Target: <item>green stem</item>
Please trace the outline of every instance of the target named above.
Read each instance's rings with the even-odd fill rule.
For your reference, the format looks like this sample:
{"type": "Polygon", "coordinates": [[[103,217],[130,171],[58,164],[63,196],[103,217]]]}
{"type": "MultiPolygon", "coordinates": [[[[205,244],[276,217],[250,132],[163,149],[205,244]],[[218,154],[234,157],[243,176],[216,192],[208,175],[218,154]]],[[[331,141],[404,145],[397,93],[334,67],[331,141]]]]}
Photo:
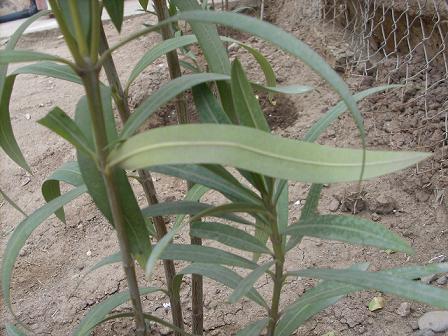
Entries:
{"type": "Polygon", "coordinates": [[[105,181],[107,194],[112,213],[113,220],[119,242],[120,249],[122,256],[122,263],[126,276],[132,304],[134,310],[136,326],[136,336],[145,336],[146,332],[146,327],[135,270],[135,264],[132,256],[130,250],[129,242],[125,231],[124,222],[124,216],[122,210],[118,192],[112,171],[106,170],[106,166],[108,151],[108,144],[105,126],[103,109],[100,91],[100,83],[98,77],[98,72],[92,63],[85,71],[81,75],[86,92],[89,109],[91,116],[94,133],[97,149],[97,155],[101,172],[105,181]]]}
{"type": "MultiPolygon", "coordinates": [[[[72,17],[72,21],[74,26],[75,32],[75,36],[78,46],[80,53],[83,57],[88,57],[89,55],[87,44],[85,39],[81,21],[80,16],[77,5],[77,0],[69,0],[69,5],[70,13],[72,17]]],[[[98,0],[93,0],[91,1],[95,2],[98,0]]]]}
{"type": "Polygon", "coordinates": [[[98,54],[100,37],[101,31],[103,31],[101,20],[101,13],[102,11],[98,1],[92,1],[91,4],[92,17],[92,21],[91,28],[92,26],[91,38],[90,57],[93,63],[96,63],[98,59],[98,54]],[[99,26],[102,29],[98,29],[99,26]]]}
{"type": "MultiPolygon", "coordinates": [[[[105,72],[113,93],[113,97],[121,119],[124,124],[130,116],[130,109],[117,72],[112,56],[105,58],[104,66],[105,72]]],[[[165,274],[170,300],[173,323],[178,329],[183,330],[184,326],[182,308],[179,296],[172,293],[173,283],[176,272],[175,266],[173,260],[163,260],[165,274]]],[[[142,170],[138,170],[138,175],[144,191],[148,204],[152,205],[159,204],[152,177],[149,171],[142,170]]],[[[167,228],[163,217],[157,216],[153,218],[158,240],[167,234],[167,228]]],[[[110,48],[105,34],[103,26],[101,25],[99,46],[101,55],[110,48]]]]}

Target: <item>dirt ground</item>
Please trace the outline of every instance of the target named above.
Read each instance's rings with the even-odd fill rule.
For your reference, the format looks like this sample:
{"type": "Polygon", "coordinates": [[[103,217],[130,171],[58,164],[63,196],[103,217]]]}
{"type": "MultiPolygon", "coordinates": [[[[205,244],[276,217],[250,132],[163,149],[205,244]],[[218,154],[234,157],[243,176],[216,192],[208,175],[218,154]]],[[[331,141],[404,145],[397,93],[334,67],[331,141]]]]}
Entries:
{"type": "MultiPolygon", "coordinates": [[[[301,267],[345,267],[355,262],[370,262],[372,270],[417,263],[427,263],[437,256],[448,256],[447,230],[448,214],[444,195],[447,182],[442,162],[447,157],[438,138],[442,131],[440,125],[421,125],[413,117],[413,108],[405,105],[395,92],[378,95],[363,102],[360,107],[364,114],[369,148],[435,151],[435,158],[405,171],[363,183],[365,207],[358,209],[360,216],[380,221],[410,242],[417,254],[410,257],[402,253],[390,254],[370,248],[348,246],[342,243],[307,239],[290,253],[286,268],[292,270],[301,267]],[[384,197],[397,203],[394,211],[379,215],[374,205],[384,197]]],[[[115,233],[97,210],[89,197],[83,196],[66,207],[67,223],[63,224],[53,217],[35,231],[20,254],[12,283],[13,306],[19,318],[37,335],[68,335],[91,306],[126,287],[126,280],[119,264],[104,267],[84,277],[86,270],[104,257],[118,250],[115,233]]],[[[12,100],[12,120],[15,133],[34,174],[30,176],[2,154],[0,184],[5,192],[29,214],[44,203],[40,190],[41,183],[63,162],[75,159],[74,151],[68,144],[35,122],[56,105],[73,116],[75,104],[83,93],[80,86],[52,79],[28,75],[18,77],[12,100]]],[[[262,95],[261,100],[274,132],[286,137],[300,139],[309,127],[339,99],[322,80],[298,61],[258,39],[237,34],[241,38],[263,52],[273,64],[281,85],[301,83],[313,86],[314,92],[299,96],[278,97],[274,107],[262,95]]],[[[413,334],[417,320],[429,307],[412,302],[410,315],[403,317],[395,312],[403,300],[388,295],[383,310],[370,312],[366,306],[372,298],[382,293],[363,292],[351,295],[326,310],[300,328],[296,335],[322,335],[331,331],[343,336],[368,335],[404,336],[413,334]]],[[[205,282],[205,335],[231,335],[248,323],[262,317],[264,312],[245,299],[232,306],[225,302],[230,290],[210,281],[205,282]]],[[[333,31],[321,25],[293,21],[286,6],[270,6],[265,19],[275,22],[309,44],[321,54],[326,56],[324,40],[331,39],[333,31]]],[[[130,102],[133,107],[168,79],[166,61],[161,58],[139,78],[131,88],[130,102]]],[[[141,38],[114,54],[121,78],[125,80],[138,60],[159,38],[156,34],[141,38]]],[[[358,147],[361,142],[350,116],[344,115],[321,137],[320,143],[343,147],[358,147]]],[[[57,32],[25,36],[19,47],[65,56],[69,54],[57,32]]],[[[326,187],[320,205],[321,212],[341,212],[345,206],[339,207],[339,200],[346,201],[352,189],[350,185],[340,184],[326,187]]],[[[155,183],[161,201],[183,198],[185,187],[183,183],[173,178],[155,175],[155,183]]],[[[4,249],[10,232],[22,219],[21,215],[3,202],[0,207],[0,251],[4,249]]],[[[315,283],[311,279],[298,279],[287,282],[281,305],[287,305],[315,283]]],[[[297,219],[309,186],[292,183],[290,187],[291,220],[297,219]]],[[[93,335],[128,335],[133,325],[128,319],[110,322],[95,330],[93,335]]],[[[169,314],[162,308],[168,299],[160,293],[142,298],[146,311],[169,320],[169,314]]],[[[242,49],[231,50],[232,57],[239,56],[253,80],[262,80],[257,64],[242,49]]],[[[345,78],[354,92],[376,84],[370,79],[352,73],[345,78]]],[[[150,121],[152,126],[175,123],[173,107],[169,105],[150,121]]],[[[149,20],[145,15],[125,20],[122,34],[127,35],[149,20]]],[[[182,288],[186,324],[190,325],[189,302],[190,278],[185,278],[182,288]]],[[[140,274],[141,284],[163,286],[163,269],[159,266],[152,279],[146,279],[140,274]]],[[[255,285],[262,295],[269,297],[272,288],[265,277],[255,285]]],[[[106,30],[112,43],[121,39],[108,24],[106,30]]],[[[143,191],[135,184],[140,203],[144,205],[143,191]]],[[[216,194],[206,198],[210,203],[223,201],[216,194]]],[[[180,243],[187,242],[188,236],[185,231],[177,238],[180,243]]],[[[8,318],[2,305],[1,315],[8,318]]],[[[167,330],[160,328],[160,334],[166,334],[167,330]]]]}

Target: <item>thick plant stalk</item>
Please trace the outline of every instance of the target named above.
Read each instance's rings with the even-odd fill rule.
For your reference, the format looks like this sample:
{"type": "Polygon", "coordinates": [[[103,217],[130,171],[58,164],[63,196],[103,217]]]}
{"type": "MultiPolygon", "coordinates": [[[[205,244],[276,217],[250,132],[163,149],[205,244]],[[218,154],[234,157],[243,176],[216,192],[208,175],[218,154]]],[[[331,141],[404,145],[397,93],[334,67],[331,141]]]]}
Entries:
{"type": "MultiPolygon", "coordinates": [[[[203,335],[203,279],[201,275],[193,274],[192,277],[192,333],[196,335],[203,335]]],[[[177,51],[173,51],[166,54],[167,61],[171,80],[181,76],[181,71],[177,51]]],[[[182,124],[190,122],[184,94],[182,94],[176,97],[176,110],[178,122],[182,124]]],[[[167,5],[165,0],[154,0],[153,4],[158,17],[158,21],[161,22],[169,17],[167,5]]],[[[174,36],[171,25],[166,25],[161,28],[162,38],[165,40],[172,38],[174,36]]],[[[202,245],[202,240],[199,238],[191,236],[191,245],[202,245]]],[[[189,184],[188,187],[192,187],[189,184]]]]}
{"type": "MultiPolygon", "coordinates": [[[[127,121],[130,115],[130,110],[115,65],[112,57],[110,55],[103,64],[108,81],[111,86],[114,99],[121,119],[124,124],[127,121]]],[[[159,204],[152,177],[149,171],[142,170],[138,170],[138,174],[145,193],[146,198],[149,205],[159,204]]],[[[177,296],[170,295],[170,300],[173,324],[177,327],[183,330],[184,328],[183,316],[180,298],[177,296]]],[[[176,274],[175,266],[173,260],[163,260],[164,269],[168,290],[171,295],[171,290],[174,278],[176,274]]],[[[167,228],[164,219],[160,215],[153,218],[157,236],[157,241],[167,234],[167,228]]],[[[109,49],[109,48],[106,36],[103,28],[101,25],[100,48],[100,54],[109,49]]]]}

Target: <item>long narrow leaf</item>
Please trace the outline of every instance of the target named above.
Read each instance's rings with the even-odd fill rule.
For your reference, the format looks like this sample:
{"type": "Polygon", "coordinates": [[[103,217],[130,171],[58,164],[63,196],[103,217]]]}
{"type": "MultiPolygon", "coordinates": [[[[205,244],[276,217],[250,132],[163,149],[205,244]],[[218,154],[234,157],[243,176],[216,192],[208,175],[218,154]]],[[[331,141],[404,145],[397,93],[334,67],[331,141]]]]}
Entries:
{"type": "MultiPolygon", "coordinates": [[[[69,184],[73,186],[78,186],[84,183],[77,161],[70,161],[65,163],[60,167],[53,172],[43,183],[41,188],[42,194],[47,203],[61,195],[60,188],[60,182],[64,182],[69,184]]],[[[56,216],[63,222],[65,222],[65,215],[62,207],[55,212],[56,216]]]]}
{"type": "Polygon", "coordinates": [[[403,241],[400,237],[380,224],[375,222],[354,216],[321,215],[319,216],[309,216],[300,220],[297,224],[289,226],[286,230],[286,233],[293,233],[297,235],[309,236],[323,239],[343,241],[357,244],[374,246],[383,249],[390,249],[394,251],[400,251],[412,255],[414,252],[407,242],[403,241]]]}
{"type": "MultiPolygon", "coordinates": [[[[213,217],[222,216],[225,214],[239,212],[244,212],[250,214],[255,217],[264,212],[266,212],[266,210],[258,205],[249,204],[241,203],[237,203],[233,202],[233,203],[221,205],[212,208],[206,209],[194,215],[191,219],[193,222],[205,217],[213,217]]],[[[243,219],[242,222],[240,219],[239,223],[250,225],[252,225],[251,222],[243,219]]]]}
{"type": "MultiPolygon", "coordinates": [[[[227,165],[269,176],[292,180],[319,183],[326,183],[350,181],[357,180],[363,166],[362,162],[363,154],[362,150],[343,149],[335,148],[286,139],[261,131],[240,126],[220,125],[213,125],[189,125],[171,126],[144,132],[129,139],[110,154],[109,161],[109,166],[119,165],[125,169],[138,169],[158,165],[189,164],[201,163],[227,165]]],[[[364,175],[365,179],[389,173],[412,165],[428,157],[427,153],[407,152],[391,152],[367,151],[364,175]]]]}
{"type": "Polygon", "coordinates": [[[252,323],[248,325],[242,329],[237,332],[235,336],[257,336],[261,335],[262,331],[268,324],[269,320],[267,319],[263,319],[252,323]]]}
{"type": "MultiPolygon", "coordinates": [[[[176,276],[173,281],[173,287],[172,289],[174,294],[178,294],[182,280],[184,274],[198,274],[213,280],[222,284],[229,288],[234,289],[241,282],[243,278],[239,275],[233,271],[228,268],[219,265],[208,263],[195,263],[178,272],[176,276]]],[[[248,292],[247,291],[246,297],[263,307],[269,309],[265,301],[259,293],[253,288],[248,292]]]]}
{"type": "MultiPolygon", "coordinates": [[[[72,335],[77,336],[85,336],[90,335],[90,331],[97,325],[103,321],[110,312],[114,309],[130,300],[130,294],[128,290],[124,292],[114,294],[95,306],[93,306],[82,320],[72,335]]],[[[141,295],[145,295],[163,290],[153,287],[148,287],[139,289],[141,295]]]]}
{"type": "Polygon", "coordinates": [[[22,50],[0,50],[0,64],[18,63],[40,61],[51,61],[64,63],[71,64],[68,60],[60,57],[39,52],[28,51],[22,50]]]}
{"type": "Polygon", "coordinates": [[[7,202],[15,209],[23,215],[23,216],[27,217],[27,215],[12,199],[4,192],[0,189],[0,196],[7,202]]]}
{"type": "Polygon", "coordinates": [[[43,221],[60,208],[86,192],[86,186],[82,185],[47,203],[23,220],[15,229],[8,242],[3,255],[1,272],[2,292],[4,302],[8,309],[12,312],[10,293],[11,279],[12,273],[16,259],[21,249],[30,235],[43,221]]]}
{"type": "Polygon", "coordinates": [[[210,222],[193,222],[191,228],[191,233],[193,236],[205,239],[215,240],[221,243],[239,250],[260,253],[270,253],[270,250],[256,238],[244,231],[225,224],[210,222]]]}
{"type": "Polygon", "coordinates": [[[81,79],[70,66],[64,64],[60,64],[53,62],[40,62],[35,64],[26,65],[16,69],[10,73],[10,76],[13,76],[21,74],[31,74],[50,77],[64,80],[78,84],[83,84],[81,79]]]}

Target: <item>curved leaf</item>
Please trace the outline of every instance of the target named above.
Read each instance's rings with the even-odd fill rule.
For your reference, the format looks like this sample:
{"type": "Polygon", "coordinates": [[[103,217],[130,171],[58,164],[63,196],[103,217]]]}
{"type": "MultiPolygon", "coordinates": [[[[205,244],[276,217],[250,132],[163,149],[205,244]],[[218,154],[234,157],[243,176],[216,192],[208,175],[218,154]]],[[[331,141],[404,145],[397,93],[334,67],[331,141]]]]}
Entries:
{"type": "MultiPolygon", "coordinates": [[[[109,155],[109,166],[119,165],[125,169],[138,169],[158,165],[191,164],[201,163],[227,165],[269,176],[291,180],[319,183],[343,182],[357,180],[362,168],[363,151],[359,150],[332,148],[315,144],[286,139],[261,131],[240,126],[220,125],[190,125],[172,126],[147,131],[130,138],[109,155]]],[[[368,151],[366,160],[364,178],[366,179],[385,174],[410,166],[428,157],[427,153],[409,152],[392,152],[368,151]]]]}
{"type": "MultiPolygon", "coordinates": [[[[243,278],[235,272],[226,267],[214,264],[204,263],[194,263],[178,272],[176,276],[173,281],[173,288],[172,290],[174,294],[178,294],[182,280],[184,274],[197,274],[211,279],[224,285],[229,288],[234,289],[240,282],[243,278]]],[[[247,291],[246,297],[251,300],[263,307],[269,309],[265,301],[261,295],[253,288],[248,292],[247,291]]]]}
{"type": "MultiPolygon", "coordinates": [[[[258,205],[248,204],[242,203],[238,203],[232,202],[234,203],[226,204],[206,209],[194,215],[191,219],[192,222],[199,220],[204,217],[224,217],[225,214],[236,212],[244,212],[250,214],[256,218],[261,213],[266,213],[267,211],[262,207],[258,205]]],[[[252,225],[252,223],[244,219],[237,221],[243,224],[252,225]]]]}
{"type": "Polygon", "coordinates": [[[244,231],[225,224],[210,222],[194,222],[191,226],[191,234],[196,237],[206,239],[215,240],[226,245],[240,250],[258,253],[270,253],[270,250],[256,238],[244,231]]]}
{"type": "Polygon", "coordinates": [[[193,97],[199,117],[201,123],[229,124],[233,123],[223,109],[221,105],[210,89],[207,84],[201,84],[196,86],[192,88],[193,97]]]}
{"type": "Polygon", "coordinates": [[[434,287],[400,277],[391,275],[383,272],[370,272],[354,270],[315,269],[307,269],[296,273],[301,276],[336,281],[366,289],[374,289],[382,292],[396,295],[401,297],[435,306],[444,309],[448,309],[448,290],[434,287]]]}
{"type": "Polygon", "coordinates": [[[27,215],[13,200],[0,189],[0,197],[7,201],[10,205],[24,216],[27,217],[27,215]]]}
{"type": "Polygon", "coordinates": [[[6,335],[9,336],[26,336],[26,333],[21,330],[16,326],[9,323],[7,323],[6,326],[6,335]]]}
{"type": "Polygon", "coordinates": [[[50,77],[64,80],[78,84],[82,84],[82,80],[70,66],[64,64],[60,64],[52,62],[40,62],[20,67],[16,69],[10,73],[10,76],[13,76],[21,74],[31,74],[50,77]]]}
{"type": "Polygon", "coordinates": [[[382,225],[375,222],[354,216],[324,215],[318,216],[308,216],[300,220],[297,224],[289,226],[285,232],[297,235],[314,237],[324,239],[342,241],[357,244],[374,246],[383,249],[390,249],[394,251],[400,251],[411,255],[415,253],[406,241],[403,240],[397,235],[386,228],[382,225]]]}
{"type": "Polygon", "coordinates": [[[3,299],[9,311],[12,312],[10,296],[11,277],[16,259],[21,249],[32,232],[47,218],[63,206],[81,195],[87,191],[86,187],[82,185],[47,203],[23,220],[16,228],[8,241],[6,248],[3,255],[1,273],[1,278],[3,299]]]}
{"type": "MultiPolygon", "coordinates": [[[[77,161],[70,161],[65,163],[60,167],[53,172],[43,183],[41,188],[42,194],[46,202],[49,202],[54,199],[61,195],[60,188],[60,182],[64,182],[74,186],[78,186],[84,183],[79,168],[77,161]]],[[[61,208],[55,212],[56,216],[63,222],[65,222],[65,216],[63,208],[61,208]]]]}
{"type": "Polygon", "coordinates": [[[0,50],[0,64],[19,63],[25,62],[44,61],[52,61],[59,62],[67,64],[71,64],[69,61],[63,58],[56,56],[39,52],[28,51],[24,50],[0,50]]]}
{"type": "MultiPolygon", "coordinates": [[[[114,309],[130,300],[130,296],[129,291],[124,291],[126,292],[117,293],[110,296],[99,304],[93,306],[82,320],[72,335],[79,336],[85,336],[90,335],[90,331],[97,325],[103,321],[110,312],[114,309]]],[[[163,291],[161,289],[153,287],[148,287],[139,289],[141,295],[145,295],[159,291],[163,291]]]]}
{"type": "Polygon", "coordinates": [[[196,263],[206,263],[224,265],[253,269],[257,268],[257,264],[249,260],[235,254],[211,247],[196,245],[189,245],[169,244],[159,257],[163,259],[188,261],[196,263]]]}
{"type": "Polygon", "coordinates": [[[248,325],[236,333],[235,336],[260,336],[263,330],[268,324],[269,320],[267,319],[262,319],[248,325]]]}

